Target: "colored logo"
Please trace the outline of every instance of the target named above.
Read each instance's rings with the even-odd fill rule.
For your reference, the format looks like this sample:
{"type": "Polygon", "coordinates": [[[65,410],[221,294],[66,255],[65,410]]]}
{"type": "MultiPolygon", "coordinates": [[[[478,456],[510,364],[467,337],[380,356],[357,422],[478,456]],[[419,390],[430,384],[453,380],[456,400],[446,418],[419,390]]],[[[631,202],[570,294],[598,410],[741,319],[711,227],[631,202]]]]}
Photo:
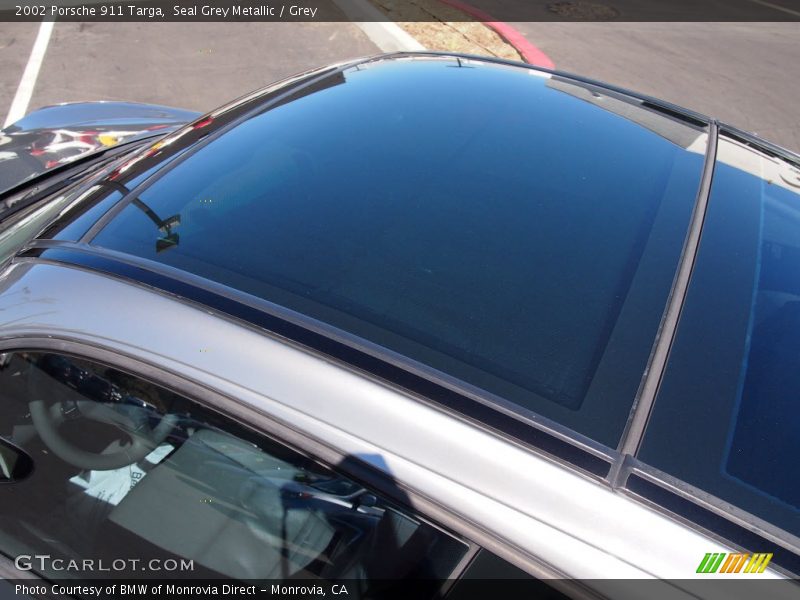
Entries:
{"type": "Polygon", "coordinates": [[[696,570],[697,573],[711,574],[716,573],[763,573],[773,557],[773,553],[756,553],[752,554],[744,553],[734,553],[730,554],[722,553],[706,553],[696,570]]]}

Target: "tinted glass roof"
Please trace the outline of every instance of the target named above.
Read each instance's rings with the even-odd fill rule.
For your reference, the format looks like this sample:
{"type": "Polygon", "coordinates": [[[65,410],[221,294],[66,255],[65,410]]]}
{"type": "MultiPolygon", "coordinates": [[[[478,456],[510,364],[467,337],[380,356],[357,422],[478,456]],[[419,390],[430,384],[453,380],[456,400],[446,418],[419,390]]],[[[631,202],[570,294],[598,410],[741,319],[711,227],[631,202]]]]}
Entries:
{"type": "Polygon", "coordinates": [[[551,418],[608,446],[616,446],[627,418],[664,307],[699,184],[706,142],[705,131],[631,99],[529,69],[448,58],[378,61],[327,74],[178,159],[98,234],[92,243],[176,267],[287,307],[417,361],[495,396],[494,401],[551,418]]]}
{"type": "Polygon", "coordinates": [[[720,137],[713,183],[697,258],[668,364],[639,455],[642,460],[800,537],[800,472],[797,461],[800,450],[800,372],[797,367],[800,356],[800,189],[797,178],[798,166],[732,137],[720,137]],[[675,431],[681,431],[681,444],[675,444],[675,431]]]}

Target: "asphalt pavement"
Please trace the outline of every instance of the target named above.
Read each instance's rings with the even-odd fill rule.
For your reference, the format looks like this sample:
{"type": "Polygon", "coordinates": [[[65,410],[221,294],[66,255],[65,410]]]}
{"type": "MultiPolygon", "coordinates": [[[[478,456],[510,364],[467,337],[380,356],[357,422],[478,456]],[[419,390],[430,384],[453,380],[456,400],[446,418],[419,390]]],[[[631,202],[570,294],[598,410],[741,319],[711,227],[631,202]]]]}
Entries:
{"type": "Polygon", "coordinates": [[[0,23],[0,127],[3,122],[8,111],[29,57],[39,26],[35,23],[0,23]]]}
{"type": "MultiPolygon", "coordinates": [[[[33,88],[28,110],[57,102],[99,99],[150,102],[205,111],[284,76],[328,63],[380,52],[359,26],[343,22],[275,23],[56,23],[33,88]]],[[[512,24],[554,61],[556,67],[646,93],[730,122],[795,151],[800,151],[800,116],[797,100],[800,96],[800,23],[524,23],[512,24]]],[[[34,23],[0,23],[0,119],[7,114],[40,27],[34,23]]]]}
{"type": "MultiPolygon", "coordinates": [[[[344,22],[284,23],[83,23],[56,22],[41,65],[29,105],[29,110],[59,102],[90,100],[124,100],[162,104],[203,111],[208,111],[226,102],[283,77],[338,61],[380,52],[357,25],[344,22]]],[[[27,63],[39,26],[33,23],[0,23],[0,120],[5,118],[27,63]]]]}
{"type": "Polygon", "coordinates": [[[547,54],[559,69],[610,83],[672,102],[737,126],[796,152],[800,152],[800,23],[526,23],[513,23],[530,41],[547,54]]]}

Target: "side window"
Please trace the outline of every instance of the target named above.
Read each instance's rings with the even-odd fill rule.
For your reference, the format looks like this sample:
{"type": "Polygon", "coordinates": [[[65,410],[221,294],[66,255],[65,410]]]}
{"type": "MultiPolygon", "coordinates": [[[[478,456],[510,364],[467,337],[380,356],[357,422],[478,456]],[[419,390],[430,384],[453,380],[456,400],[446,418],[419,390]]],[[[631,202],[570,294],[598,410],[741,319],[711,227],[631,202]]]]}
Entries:
{"type": "Polygon", "coordinates": [[[48,560],[27,559],[21,564],[46,577],[92,576],[92,570],[68,573],[70,560],[112,567],[111,575],[134,577],[191,577],[247,579],[351,579],[350,597],[373,596],[380,580],[423,579],[432,581],[447,578],[468,549],[464,543],[334,470],[237,424],[181,396],[121,371],[71,356],[36,352],[17,352],[0,355],[0,436],[29,453],[35,467],[26,478],[0,486],[0,550],[9,557],[48,555],[48,560]]]}
{"type": "Polygon", "coordinates": [[[731,138],[721,136],[708,210],[694,271],[668,365],[638,458],[795,535],[800,536],[800,392],[800,191],[797,167],[731,138]]]}
{"type": "Polygon", "coordinates": [[[528,598],[538,600],[568,600],[571,596],[553,587],[551,583],[564,583],[557,581],[546,582],[531,575],[485,549],[481,549],[466,568],[461,578],[453,585],[445,600],[471,600],[477,598],[490,598],[502,589],[502,596],[509,598],[528,598]]]}
{"type": "Polygon", "coordinates": [[[10,216],[4,216],[2,206],[0,206],[0,220],[2,224],[0,228],[0,266],[11,259],[17,251],[62,210],[74,199],[69,195],[61,195],[54,200],[50,200],[22,209],[17,213],[10,216]]]}

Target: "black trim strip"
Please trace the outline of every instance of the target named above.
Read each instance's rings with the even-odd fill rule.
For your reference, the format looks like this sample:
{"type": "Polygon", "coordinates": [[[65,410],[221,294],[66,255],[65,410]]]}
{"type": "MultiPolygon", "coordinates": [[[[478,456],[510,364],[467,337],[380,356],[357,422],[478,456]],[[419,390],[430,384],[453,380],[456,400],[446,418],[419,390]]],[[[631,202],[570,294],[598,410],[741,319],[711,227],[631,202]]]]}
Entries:
{"type": "Polygon", "coordinates": [[[773,552],[772,563],[797,576],[800,572],[800,556],[757,533],[733,522],[724,516],[716,513],[656,483],[652,482],[633,472],[628,478],[625,486],[628,491],[675,514],[684,519],[701,527],[749,552],[773,552]]]}
{"type": "Polygon", "coordinates": [[[422,51],[400,51],[377,55],[363,62],[365,63],[395,58],[435,57],[461,59],[524,68],[561,77],[584,84],[593,86],[607,93],[610,92],[634,100],[643,104],[645,108],[649,108],[678,119],[693,126],[705,128],[712,123],[712,119],[706,115],[658,98],[632,90],[570,72],[557,69],[550,69],[540,66],[499,57],[444,51],[426,50],[422,51]]]}
{"type": "Polygon", "coordinates": [[[716,122],[712,122],[709,128],[707,146],[702,173],[694,208],[670,294],[648,362],[647,366],[627,423],[619,444],[620,457],[612,470],[612,479],[619,476],[625,454],[635,456],[641,444],[659,389],[679,323],[697,255],[710,194],[717,153],[718,129],[716,122]]]}
{"type": "Polygon", "coordinates": [[[459,415],[480,426],[487,427],[515,440],[570,464],[595,477],[604,478],[608,476],[611,464],[608,460],[553,434],[415,373],[361,350],[220,293],[135,265],[124,262],[102,252],[58,246],[54,247],[34,247],[20,254],[19,259],[34,258],[85,268],[141,284],[183,298],[268,331],[395,385],[459,415]]]}
{"type": "Polygon", "coordinates": [[[720,123],[719,128],[722,135],[732,138],[760,152],[768,154],[781,160],[789,162],[796,165],[800,165],[800,154],[762,139],[755,135],[725,123],[720,123]]]}

